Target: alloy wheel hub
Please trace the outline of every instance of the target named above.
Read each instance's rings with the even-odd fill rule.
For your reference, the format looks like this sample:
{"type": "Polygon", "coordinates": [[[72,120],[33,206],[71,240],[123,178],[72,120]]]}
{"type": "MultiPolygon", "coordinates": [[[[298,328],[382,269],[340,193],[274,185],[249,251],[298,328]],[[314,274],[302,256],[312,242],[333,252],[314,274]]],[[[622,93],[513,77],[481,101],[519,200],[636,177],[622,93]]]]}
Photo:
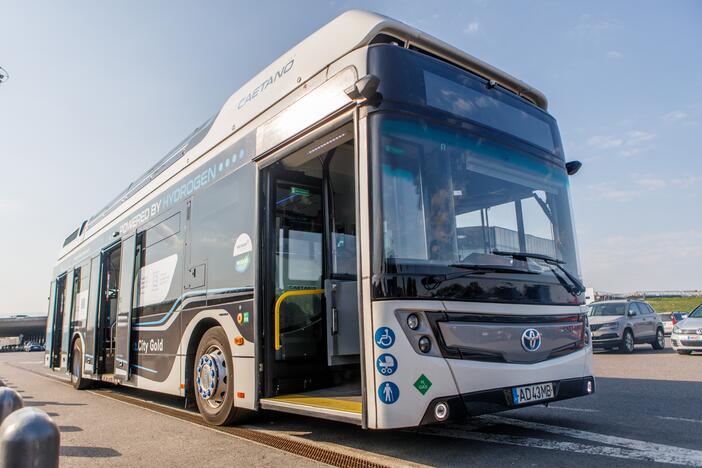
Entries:
{"type": "Polygon", "coordinates": [[[200,357],[196,371],[196,376],[197,390],[202,399],[215,406],[221,403],[224,398],[226,391],[226,366],[224,363],[223,355],[219,349],[214,349],[200,357]]]}

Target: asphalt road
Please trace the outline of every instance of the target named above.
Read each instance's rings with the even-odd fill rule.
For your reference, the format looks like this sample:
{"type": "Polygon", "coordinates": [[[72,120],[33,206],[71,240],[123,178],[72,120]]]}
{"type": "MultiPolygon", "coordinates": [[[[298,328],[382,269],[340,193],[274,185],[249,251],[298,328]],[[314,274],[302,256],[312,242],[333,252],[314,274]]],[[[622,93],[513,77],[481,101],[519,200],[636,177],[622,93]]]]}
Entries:
{"type": "MultiPolygon", "coordinates": [[[[702,466],[702,354],[681,357],[669,350],[655,351],[641,344],[633,355],[597,352],[595,356],[596,393],[592,396],[476,418],[459,425],[435,426],[403,431],[365,431],[354,426],[290,415],[267,413],[245,426],[258,432],[278,435],[385,465],[476,466],[634,466],[679,465],[702,466]]],[[[92,466],[99,464],[134,466],[231,465],[235,463],[251,466],[275,466],[316,465],[311,460],[150,410],[112,399],[97,392],[77,392],[66,384],[35,374],[48,371],[41,366],[42,353],[0,354],[0,376],[22,393],[27,406],[38,406],[52,416],[62,430],[61,466],[92,466]]],[[[126,394],[172,408],[182,408],[182,400],[129,390],[126,394]]]]}

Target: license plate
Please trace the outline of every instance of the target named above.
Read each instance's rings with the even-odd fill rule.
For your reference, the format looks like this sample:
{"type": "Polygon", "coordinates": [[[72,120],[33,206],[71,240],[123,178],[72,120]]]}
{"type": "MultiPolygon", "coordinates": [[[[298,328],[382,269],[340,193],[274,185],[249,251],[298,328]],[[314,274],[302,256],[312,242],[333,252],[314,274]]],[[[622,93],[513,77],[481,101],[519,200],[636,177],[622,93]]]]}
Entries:
{"type": "Polygon", "coordinates": [[[512,389],[513,402],[515,405],[519,405],[531,402],[550,399],[554,397],[554,389],[552,383],[542,383],[544,384],[539,384],[516,387],[512,389]]]}
{"type": "Polygon", "coordinates": [[[702,341],[702,337],[693,335],[691,335],[686,337],[687,341],[702,341]]]}

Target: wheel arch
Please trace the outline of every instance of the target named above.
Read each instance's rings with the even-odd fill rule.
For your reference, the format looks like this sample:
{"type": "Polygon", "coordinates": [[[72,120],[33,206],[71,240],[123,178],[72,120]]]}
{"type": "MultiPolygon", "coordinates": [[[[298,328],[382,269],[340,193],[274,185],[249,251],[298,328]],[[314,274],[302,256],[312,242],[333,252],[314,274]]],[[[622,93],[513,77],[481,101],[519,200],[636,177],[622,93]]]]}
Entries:
{"type": "Polygon", "coordinates": [[[183,374],[184,392],[186,397],[193,397],[194,395],[192,391],[192,371],[194,367],[195,353],[201,339],[208,330],[222,325],[218,320],[212,317],[202,317],[194,327],[188,340],[185,355],[184,376],[183,374]]]}

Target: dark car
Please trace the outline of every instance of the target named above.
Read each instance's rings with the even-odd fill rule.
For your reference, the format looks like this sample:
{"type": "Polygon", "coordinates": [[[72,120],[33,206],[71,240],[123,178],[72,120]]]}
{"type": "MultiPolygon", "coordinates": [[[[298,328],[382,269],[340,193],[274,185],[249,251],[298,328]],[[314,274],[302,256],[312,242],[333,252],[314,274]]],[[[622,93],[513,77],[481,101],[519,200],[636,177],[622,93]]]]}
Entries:
{"type": "Polygon", "coordinates": [[[27,352],[40,351],[44,351],[44,346],[40,344],[31,342],[29,342],[24,345],[24,351],[27,352]]]}

